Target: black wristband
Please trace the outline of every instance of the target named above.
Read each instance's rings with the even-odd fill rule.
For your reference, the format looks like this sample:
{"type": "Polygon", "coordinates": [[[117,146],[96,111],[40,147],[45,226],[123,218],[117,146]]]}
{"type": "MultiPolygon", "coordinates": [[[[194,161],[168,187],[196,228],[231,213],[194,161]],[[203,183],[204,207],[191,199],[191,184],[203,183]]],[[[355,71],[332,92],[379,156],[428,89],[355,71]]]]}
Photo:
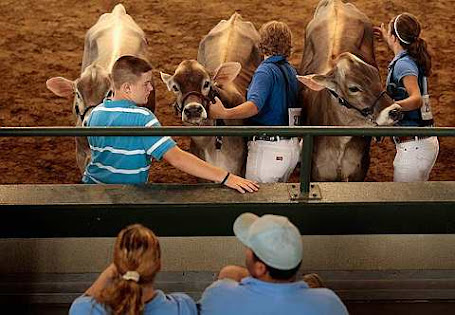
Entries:
{"type": "Polygon", "coordinates": [[[230,172],[227,173],[227,174],[221,182],[220,184],[223,185],[225,184],[230,175],[230,172]]]}

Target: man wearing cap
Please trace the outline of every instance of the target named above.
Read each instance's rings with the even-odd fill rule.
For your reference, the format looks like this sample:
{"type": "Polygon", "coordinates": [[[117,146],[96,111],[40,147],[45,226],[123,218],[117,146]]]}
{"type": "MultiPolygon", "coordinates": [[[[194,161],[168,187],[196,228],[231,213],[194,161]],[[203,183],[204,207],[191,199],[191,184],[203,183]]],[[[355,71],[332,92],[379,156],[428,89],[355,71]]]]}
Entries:
{"type": "Polygon", "coordinates": [[[297,281],[297,273],[301,264],[303,249],[300,232],[285,216],[267,215],[259,217],[251,213],[244,213],[237,218],[233,227],[235,235],[246,247],[246,268],[235,266],[227,266],[222,269],[217,280],[205,290],[199,303],[201,314],[217,315],[232,314],[238,315],[247,314],[326,314],[335,315],[348,313],[346,308],[334,292],[325,288],[312,289],[303,281],[297,281]]]}

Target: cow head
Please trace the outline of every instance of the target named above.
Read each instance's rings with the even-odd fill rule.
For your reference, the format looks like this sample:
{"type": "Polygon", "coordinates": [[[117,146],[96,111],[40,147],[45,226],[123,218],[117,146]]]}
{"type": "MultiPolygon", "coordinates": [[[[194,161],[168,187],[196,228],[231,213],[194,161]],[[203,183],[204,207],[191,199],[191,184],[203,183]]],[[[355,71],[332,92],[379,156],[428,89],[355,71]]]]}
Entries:
{"type": "Polygon", "coordinates": [[[163,81],[167,86],[169,91],[173,91],[176,96],[176,100],[174,104],[176,111],[180,113],[183,122],[192,125],[203,125],[208,124],[208,107],[216,94],[216,90],[234,81],[241,69],[241,65],[236,62],[229,62],[221,64],[215,71],[213,76],[211,77],[208,71],[200,64],[195,60],[187,60],[180,63],[173,75],[168,74],[161,72],[161,77],[163,81]]]}
{"type": "Polygon", "coordinates": [[[94,64],[87,67],[82,74],[81,77],[73,81],[60,77],[54,77],[47,80],[46,85],[48,89],[58,96],[67,98],[74,97],[73,108],[73,112],[75,116],[77,125],[81,125],[86,115],[88,109],[101,103],[111,89],[111,82],[109,74],[99,65],[94,64]]]}
{"type": "Polygon", "coordinates": [[[311,89],[317,91],[327,89],[340,105],[348,109],[352,114],[348,119],[350,122],[355,121],[367,121],[382,125],[393,125],[399,118],[399,108],[386,93],[382,86],[378,69],[366,63],[361,59],[350,53],[342,53],[334,62],[334,67],[324,75],[314,74],[303,76],[298,76],[299,81],[311,89]]]}

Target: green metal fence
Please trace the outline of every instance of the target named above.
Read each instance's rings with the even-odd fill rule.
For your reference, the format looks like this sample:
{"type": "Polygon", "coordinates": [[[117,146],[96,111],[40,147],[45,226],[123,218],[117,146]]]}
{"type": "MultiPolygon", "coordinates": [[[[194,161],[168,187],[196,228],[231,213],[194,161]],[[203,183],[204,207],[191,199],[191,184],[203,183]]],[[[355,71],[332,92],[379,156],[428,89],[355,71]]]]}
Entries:
{"type": "Polygon", "coordinates": [[[304,143],[301,158],[300,188],[302,197],[307,198],[310,190],[311,156],[313,149],[313,138],[316,136],[369,136],[373,137],[388,136],[455,136],[455,127],[449,127],[421,128],[417,127],[345,127],[323,126],[299,127],[258,127],[254,126],[216,127],[210,127],[202,126],[200,127],[169,127],[153,128],[111,127],[107,128],[81,127],[6,127],[0,128],[0,137],[35,137],[39,136],[54,137],[81,136],[242,136],[246,137],[258,135],[274,135],[290,137],[303,137],[304,143]]]}

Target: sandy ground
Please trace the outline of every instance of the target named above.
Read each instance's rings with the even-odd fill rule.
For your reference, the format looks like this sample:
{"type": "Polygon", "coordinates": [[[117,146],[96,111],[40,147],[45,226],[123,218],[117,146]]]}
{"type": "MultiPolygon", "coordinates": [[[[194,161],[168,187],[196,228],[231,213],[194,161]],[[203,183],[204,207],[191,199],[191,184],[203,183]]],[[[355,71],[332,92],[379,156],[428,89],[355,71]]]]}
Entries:
{"type": "MultiPolygon", "coordinates": [[[[44,0],[39,1],[20,1],[0,0],[0,70],[3,79],[0,95],[0,126],[72,126],[71,101],[55,97],[45,86],[45,81],[51,76],[63,76],[74,80],[79,74],[85,33],[96,21],[101,14],[111,10],[115,2],[111,1],[44,0]]],[[[232,13],[237,10],[258,28],[265,22],[275,19],[288,23],[294,34],[294,53],[290,60],[297,67],[301,60],[305,27],[311,18],[318,1],[314,0],[300,1],[277,0],[273,1],[248,0],[238,1],[153,0],[149,1],[123,1],[128,12],[143,29],[149,42],[149,57],[156,70],[155,77],[157,89],[157,116],[163,125],[182,125],[170,105],[174,99],[159,78],[158,71],[173,72],[182,59],[196,59],[199,41],[219,20],[229,18],[232,13]]],[[[396,14],[405,11],[415,14],[423,24],[423,35],[428,41],[433,53],[434,74],[430,77],[430,89],[437,126],[455,126],[455,82],[453,78],[455,58],[455,20],[451,19],[455,10],[454,0],[432,1],[400,1],[358,0],[353,2],[377,24],[388,21],[396,14]]],[[[81,178],[76,166],[74,140],[70,138],[1,138],[0,143],[0,184],[23,183],[77,183],[81,178]]],[[[367,177],[368,181],[392,181],[394,146],[388,138],[383,143],[373,144],[370,170],[367,177]]],[[[431,180],[455,180],[455,138],[442,138],[439,158],[431,175],[431,180]]],[[[174,169],[165,162],[156,162],[151,170],[151,180],[155,182],[195,182],[194,178],[174,169]]],[[[383,43],[376,46],[376,55],[383,79],[385,80],[387,64],[393,56],[383,43]]],[[[187,149],[189,144],[189,138],[177,138],[178,144],[187,149]]]]}

